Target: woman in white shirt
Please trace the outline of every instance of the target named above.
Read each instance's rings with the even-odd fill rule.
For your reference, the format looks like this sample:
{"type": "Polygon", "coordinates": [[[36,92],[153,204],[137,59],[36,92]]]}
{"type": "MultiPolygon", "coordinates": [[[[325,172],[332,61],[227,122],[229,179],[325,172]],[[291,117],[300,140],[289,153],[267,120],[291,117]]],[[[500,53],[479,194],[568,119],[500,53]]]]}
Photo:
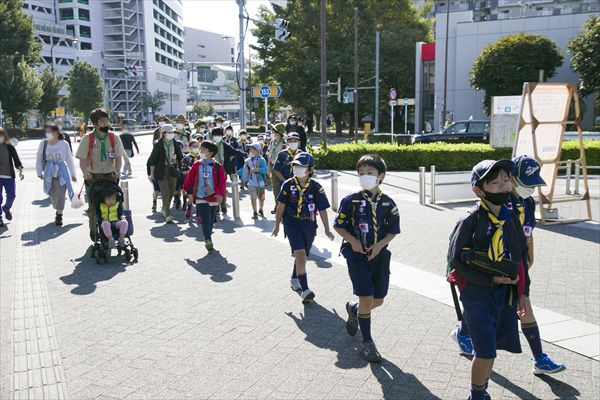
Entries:
{"type": "Polygon", "coordinates": [[[49,124],[45,126],[46,140],[41,142],[37,153],[36,167],[38,177],[44,181],[44,192],[51,197],[53,207],[56,211],[55,224],[59,226],[63,224],[62,218],[65,204],[65,195],[67,191],[70,199],[74,194],[70,181],[77,182],[76,175],[76,170],[70,148],[68,144],[57,126],[53,124],[49,124]]]}

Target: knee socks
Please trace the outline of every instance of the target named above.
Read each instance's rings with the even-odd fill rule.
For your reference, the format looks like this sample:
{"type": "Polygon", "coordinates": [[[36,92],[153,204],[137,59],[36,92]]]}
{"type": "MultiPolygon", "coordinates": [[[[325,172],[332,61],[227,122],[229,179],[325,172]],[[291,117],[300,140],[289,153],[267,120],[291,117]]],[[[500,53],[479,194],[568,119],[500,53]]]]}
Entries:
{"type": "Polygon", "coordinates": [[[293,279],[297,278],[296,269],[296,267],[295,262],[293,268],[292,272],[291,279],[293,279]]]}
{"type": "Polygon", "coordinates": [[[521,324],[522,331],[528,342],[532,352],[535,361],[537,361],[541,358],[543,353],[541,340],[538,326],[536,320],[532,323],[526,324],[521,324]]]}
{"type": "Polygon", "coordinates": [[[358,314],[358,321],[359,325],[362,335],[363,340],[361,341],[364,343],[372,340],[371,333],[371,315],[370,313],[368,314],[358,314]]]}
{"type": "Polygon", "coordinates": [[[306,274],[298,274],[297,277],[301,286],[302,290],[304,291],[308,289],[307,276],[306,274]]]}
{"type": "Polygon", "coordinates": [[[486,384],[482,386],[476,385],[475,384],[471,382],[470,392],[471,394],[469,398],[469,399],[474,400],[484,400],[487,386],[487,384],[486,384]]]}

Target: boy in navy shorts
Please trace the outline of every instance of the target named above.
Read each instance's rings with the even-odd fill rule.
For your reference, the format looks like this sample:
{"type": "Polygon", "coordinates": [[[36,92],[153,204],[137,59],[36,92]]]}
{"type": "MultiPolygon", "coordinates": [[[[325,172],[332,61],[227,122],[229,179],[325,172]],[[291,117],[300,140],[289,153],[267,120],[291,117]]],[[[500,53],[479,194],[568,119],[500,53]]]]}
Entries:
{"type": "Polygon", "coordinates": [[[471,368],[471,383],[469,399],[477,400],[490,399],[486,390],[491,375],[497,348],[514,353],[521,353],[517,313],[526,312],[527,303],[523,298],[529,294],[528,257],[527,241],[517,215],[506,206],[512,191],[510,172],[515,164],[510,160],[484,160],[474,167],[471,176],[472,190],[481,199],[476,208],[458,221],[455,231],[451,239],[449,251],[452,270],[447,279],[459,287],[464,317],[472,342],[474,355],[471,368]],[[470,248],[486,252],[491,262],[499,262],[506,258],[520,264],[518,277],[514,279],[489,274],[474,268],[467,264],[466,253],[470,248]]]}
{"type": "Polygon", "coordinates": [[[279,225],[283,218],[284,230],[294,254],[294,265],[290,282],[293,290],[300,292],[303,303],[309,303],[316,295],[308,287],[306,268],[306,262],[315,237],[318,225],[316,218],[317,213],[319,214],[327,236],[333,241],[334,236],[330,229],[327,211],[330,205],[324,190],[319,183],[311,179],[314,172],[314,157],[308,153],[298,153],[291,163],[293,171],[293,177],[285,181],[282,186],[277,201],[275,226],[271,235],[275,237],[279,234],[279,225]]]}
{"type": "Polygon", "coordinates": [[[363,340],[359,352],[368,362],[380,362],[381,358],[371,337],[371,310],[382,305],[388,291],[391,254],[387,247],[391,241],[400,231],[400,222],[398,208],[391,198],[381,192],[380,185],[385,177],[386,165],[383,159],[377,155],[365,155],[358,160],[357,167],[361,191],[347,196],[341,201],[338,214],[334,223],[334,229],[344,240],[341,251],[346,260],[354,294],[360,298],[358,303],[349,302],[345,305],[349,316],[345,327],[351,336],[355,336],[360,325],[363,340]]]}

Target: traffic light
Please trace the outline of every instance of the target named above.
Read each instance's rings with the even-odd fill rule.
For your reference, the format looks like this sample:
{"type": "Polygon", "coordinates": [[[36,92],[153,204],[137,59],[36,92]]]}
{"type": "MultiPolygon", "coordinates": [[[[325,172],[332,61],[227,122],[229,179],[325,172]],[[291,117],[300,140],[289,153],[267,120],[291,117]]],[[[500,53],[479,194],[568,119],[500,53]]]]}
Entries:
{"type": "Polygon", "coordinates": [[[343,95],[343,103],[346,104],[354,103],[354,92],[352,91],[345,91],[343,95]]]}
{"type": "Polygon", "coordinates": [[[132,76],[136,77],[137,76],[138,76],[139,71],[137,67],[135,66],[126,66],[125,65],[124,72],[127,77],[132,76]]]}
{"type": "Polygon", "coordinates": [[[132,67],[130,66],[125,66],[124,70],[125,76],[130,76],[132,73],[132,67]]]}
{"type": "Polygon", "coordinates": [[[279,18],[277,18],[273,24],[273,25],[276,29],[275,30],[275,39],[279,41],[286,42],[288,38],[289,38],[291,34],[288,30],[290,22],[286,20],[279,18]]]}
{"type": "Polygon", "coordinates": [[[138,68],[136,66],[132,66],[131,69],[132,70],[132,74],[134,77],[138,75],[138,68]]]}

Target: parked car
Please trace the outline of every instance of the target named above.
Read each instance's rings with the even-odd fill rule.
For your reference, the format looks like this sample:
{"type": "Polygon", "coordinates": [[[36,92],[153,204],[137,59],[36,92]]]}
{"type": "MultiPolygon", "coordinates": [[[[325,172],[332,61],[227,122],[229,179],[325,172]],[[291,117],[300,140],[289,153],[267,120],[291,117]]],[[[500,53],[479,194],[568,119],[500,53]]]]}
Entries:
{"type": "Polygon", "coordinates": [[[441,132],[425,134],[419,134],[413,135],[413,143],[430,143],[437,142],[460,143],[489,143],[490,127],[490,120],[465,120],[463,121],[458,121],[450,125],[441,132]]]}

